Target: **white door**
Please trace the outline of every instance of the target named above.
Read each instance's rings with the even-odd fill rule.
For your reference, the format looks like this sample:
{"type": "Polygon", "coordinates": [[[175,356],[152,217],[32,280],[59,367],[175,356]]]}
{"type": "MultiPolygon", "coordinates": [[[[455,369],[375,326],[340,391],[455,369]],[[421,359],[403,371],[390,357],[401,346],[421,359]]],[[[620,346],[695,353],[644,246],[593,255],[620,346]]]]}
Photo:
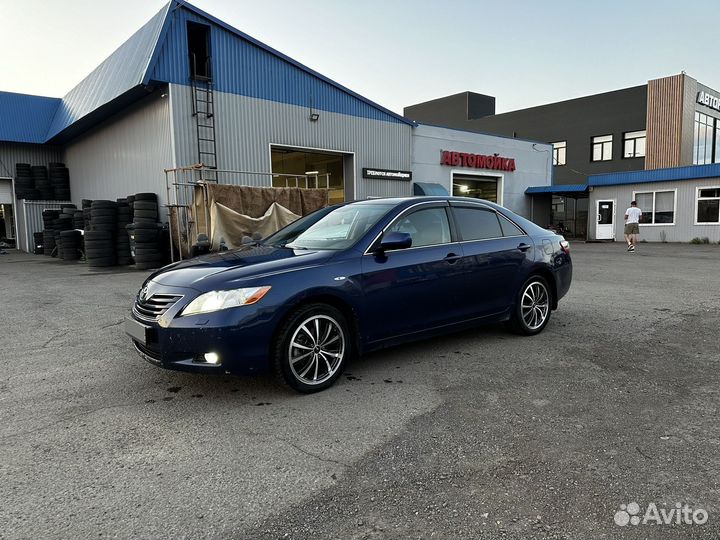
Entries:
{"type": "Polygon", "coordinates": [[[597,216],[596,239],[599,240],[605,240],[614,239],[615,235],[615,200],[597,200],[597,216]]]}
{"type": "Polygon", "coordinates": [[[13,204],[12,191],[12,180],[8,179],[0,178],[0,204],[13,204]]]}

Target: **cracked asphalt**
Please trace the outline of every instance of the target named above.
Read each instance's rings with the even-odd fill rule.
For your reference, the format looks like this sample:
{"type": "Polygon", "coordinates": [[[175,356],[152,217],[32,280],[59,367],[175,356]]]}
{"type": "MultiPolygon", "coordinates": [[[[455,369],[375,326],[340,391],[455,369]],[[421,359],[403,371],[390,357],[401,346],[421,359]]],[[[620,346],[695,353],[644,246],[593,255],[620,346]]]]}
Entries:
{"type": "Polygon", "coordinates": [[[514,336],[501,327],[483,328],[376,353],[352,363],[337,385],[322,393],[304,397],[279,387],[269,378],[212,377],[162,371],[137,357],[122,332],[122,321],[145,272],[93,272],[84,266],[16,253],[0,256],[2,369],[0,386],[0,538],[236,538],[240,539],[313,538],[583,538],[720,538],[720,435],[719,410],[720,246],[641,244],[637,254],[627,254],[621,244],[573,244],[575,282],[544,333],[531,339],[514,336]],[[677,502],[708,512],[705,525],[615,525],[613,515],[629,502],[671,510],[677,502]]]}

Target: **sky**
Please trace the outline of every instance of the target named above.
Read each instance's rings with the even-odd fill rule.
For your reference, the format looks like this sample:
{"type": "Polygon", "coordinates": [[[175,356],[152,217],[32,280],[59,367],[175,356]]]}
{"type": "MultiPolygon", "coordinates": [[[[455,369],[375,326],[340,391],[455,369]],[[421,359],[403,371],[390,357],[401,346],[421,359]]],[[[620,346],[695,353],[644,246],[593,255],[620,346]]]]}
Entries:
{"type": "MultiPolygon", "coordinates": [[[[716,55],[717,17],[720,1],[686,2],[659,0],[539,1],[401,0],[193,0],[193,4],[362,95],[400,114],[405,106],[468,90],[495,96],[498,113],[643,84],[650,79],[685,72],[702,83],[720,90],[720,65],[716,55]]],[[[77,84],[164,5],[164,0],[0,0],[0,90],[59,97],[77,84]]]]}

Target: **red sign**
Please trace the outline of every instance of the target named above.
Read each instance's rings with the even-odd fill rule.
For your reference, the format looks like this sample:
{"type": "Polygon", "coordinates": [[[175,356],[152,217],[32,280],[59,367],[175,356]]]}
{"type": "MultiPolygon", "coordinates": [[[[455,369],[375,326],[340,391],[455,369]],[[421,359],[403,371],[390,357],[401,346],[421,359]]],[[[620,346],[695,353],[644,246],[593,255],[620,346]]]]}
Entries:
{"type": "Polygon", "coordinates": [[[508,171],[513,172],[516,168],[515,159],[503,157],[497,154],[491,155],[486,155],[448,151],[441,151],[441,165],[445,165],[481,169],[490,169],[508,171]]]}

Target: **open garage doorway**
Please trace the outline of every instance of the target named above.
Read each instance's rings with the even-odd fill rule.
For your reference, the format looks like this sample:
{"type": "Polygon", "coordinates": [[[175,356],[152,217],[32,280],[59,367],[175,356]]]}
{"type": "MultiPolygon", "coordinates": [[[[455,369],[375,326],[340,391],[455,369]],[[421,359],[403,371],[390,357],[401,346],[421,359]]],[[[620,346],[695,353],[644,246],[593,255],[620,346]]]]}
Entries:
{"type": "Polygon", "coordinates": [[[474,175],[469,174],[453,173],[452,182],[452,195],[483,199],[500,204],[502,204],[502,177],[474,175]]]}
{"type": "MultiPolygon", "coordinates": [[[[319,150],[289,147],[271,146],[272,173],[276,174],[291,175],[304,175],[309,177],[309,187],[326,187],[329,183],[329,202],[333,204],[354,199],[353,180],[353,154],[328,152],[319,150]]],[[[273,178],[273,187],[285,187],[288,181],[287,177],[273,178]]]]}

